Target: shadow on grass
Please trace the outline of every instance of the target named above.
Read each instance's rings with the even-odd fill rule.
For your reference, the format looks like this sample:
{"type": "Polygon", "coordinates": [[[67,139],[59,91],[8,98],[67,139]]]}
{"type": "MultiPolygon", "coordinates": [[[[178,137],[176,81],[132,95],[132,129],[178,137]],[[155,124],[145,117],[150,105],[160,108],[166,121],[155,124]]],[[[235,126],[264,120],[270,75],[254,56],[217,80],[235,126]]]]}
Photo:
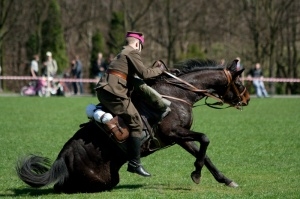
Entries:
{"type": "Polygon", "coordinates": [[[12,192],[14,193],[8,194],[0,194],[0,198],[3,197],[12,197],[29,196],[36,196],[52,194],[58,194],[60,193],[56,193],[53,188],[43,189],[24,188],[23,188],[18,188],[20,189],[9,189],[6,191],[12,192]]]}
{"type": "MultiPolygon", "coordinates": [[[[0,198],[3,197],[11,197],[30,196],[39,196],[53,194],[57,195],[62,194],[57,192],[52,188],[43,189],[25,188],[20,188],[18,189],[8,189],[7,191],[11,192],[13,193],[1,194],[0,193],[0,198]]],[[[133,189],[131,190],[138,189],[151,189],[155,190],[159,189],[170,190],[174,190],[189,191],[192,189],[177,186],[177,187],[171,186],[173,185],[161,184],[157,184],[147,185],[137,184],[133,185],[127,184],[129,185],[121,185],[117,186],[111,190],[128,190],[133,189]]]]}
{"type": "Polygon", "coordinates": [[[167,184],[155,184],[147,185],[138,184],[134,185],[122,185],[116,186],[113,190],[131,189],[136,189],[140,188],[144,189],[148,189],[159,190],[157,189],[172,190],[174,191],[179,190],[184,191],[188,191],[192,190],[190,188],[186,188],[181,186],[175,186],[167,184]]]}

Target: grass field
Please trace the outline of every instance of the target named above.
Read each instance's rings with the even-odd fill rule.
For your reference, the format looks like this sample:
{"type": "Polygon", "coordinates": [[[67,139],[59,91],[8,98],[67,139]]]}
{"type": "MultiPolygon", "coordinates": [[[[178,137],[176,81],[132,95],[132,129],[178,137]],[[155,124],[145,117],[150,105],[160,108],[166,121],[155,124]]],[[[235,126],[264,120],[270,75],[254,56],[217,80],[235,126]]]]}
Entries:
{"type": "Polygon", "coordinates": [[[85,106],[89,103],[97,103],[97,99],[93,97],[43,98],[32,97],[0,97],[0,148],[1,152],[0,167],[0,198],[57,198],[61,199],[68,198],[120,198],[124,199],[157,198],[279,198],[300,198],[300,192],[300,98],[284,98],[252,99],[249,106],[240,111],[233,109],[218,110],[202,106],[194,108],[194,120],[193,130],[206,133],[211,141],[207,153],[218,168],[227,176],[239,184],[238,189],[229,188],[216,182],[206,168],[203,169],[201,184],[197,185],[192,182],[190,174],[193,170],[194,158],[178,146],[174,146],[158,152],[143,159],[143,163],[153,177],[145,178],[126,172],[126,164],[120,171],[120,182],[116,188],[108,192],[88,194],[55,194],[51,186],[40,189],[32,189],[19,180],[14,170],[17,159],[21,156],[32,153],[43,155],[54,160],[64,144],[78,129],[79,124],[87,121],[85,114],[85,106]]]}

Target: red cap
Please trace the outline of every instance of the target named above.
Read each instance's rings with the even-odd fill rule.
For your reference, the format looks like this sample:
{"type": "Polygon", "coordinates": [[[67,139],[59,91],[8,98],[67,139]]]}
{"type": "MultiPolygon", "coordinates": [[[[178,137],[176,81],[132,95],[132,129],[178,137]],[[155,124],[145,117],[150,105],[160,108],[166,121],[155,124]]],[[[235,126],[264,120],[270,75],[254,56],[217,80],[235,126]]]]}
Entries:
{"type": "Polygon", "coordinates": [[[143,33],[140,32],[128,31],[126,35],[126,39],[128,37],[133,37],[140,40],[143,45],[144,43],[144,37],[143,33]]]}

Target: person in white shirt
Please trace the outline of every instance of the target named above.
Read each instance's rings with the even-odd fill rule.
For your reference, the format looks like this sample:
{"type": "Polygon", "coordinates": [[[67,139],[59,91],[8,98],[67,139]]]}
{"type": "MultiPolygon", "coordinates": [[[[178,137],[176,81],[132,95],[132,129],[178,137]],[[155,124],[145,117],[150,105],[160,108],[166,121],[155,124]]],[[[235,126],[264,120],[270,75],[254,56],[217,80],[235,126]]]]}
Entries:
{"type": "Polygon", "coordinates": [[[56,74],[58,68],[56,60],[52,58],[52,54],[51,52],[47,52],[46,54],[47,56],[47,60],[48,61],[44,62],[45,70],[45,74],[43,75],[46,75],[48,77],[54,77],[56,74]]]}

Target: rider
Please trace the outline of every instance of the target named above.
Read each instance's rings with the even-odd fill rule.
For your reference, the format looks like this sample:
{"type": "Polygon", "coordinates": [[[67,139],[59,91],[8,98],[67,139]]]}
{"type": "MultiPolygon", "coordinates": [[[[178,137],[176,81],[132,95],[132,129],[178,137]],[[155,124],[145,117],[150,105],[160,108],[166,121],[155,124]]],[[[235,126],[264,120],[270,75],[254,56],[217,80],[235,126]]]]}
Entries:
{"type": "MultiPolygon", "coordinates": [[[[144,35],[140,32],[129,31],[126,35],[126,46],[123,46],[121,51],[112,61],[108,67],[107,72],[107,76],[105,81],[99,81],[96,87],[98,100],[109,110],[114,114],[119,115],[129,127],[130,131],[130,136],[128,139],[128,153],[129,159],[127,171],[141,175],[146,177],[151,176],[142,166],[140,160],[140,152],[142,128],[142,120],[137,110],[131,100],[130,94],[134,87],[138,87],[140,92],[144,92],[145,84],[141,83],[134,86],[136,83],[136,75],[142,79],[155,77],[163,73],[166,69],[162,63],[157,62],[157,67],[153,68],[146,68],[143,63],[140,55],[144,42],[144,35]]],[[[150,89],[147,89],[147,95],[152,95],[153,101],[162,101],[161,96],[156,93],[149,93],[150,89]]],[[[156,103],[161,105],[160,109],[163,110],[162,115],[164,116],[168,114],[170,110],[164,103],[156,103]]]]}

